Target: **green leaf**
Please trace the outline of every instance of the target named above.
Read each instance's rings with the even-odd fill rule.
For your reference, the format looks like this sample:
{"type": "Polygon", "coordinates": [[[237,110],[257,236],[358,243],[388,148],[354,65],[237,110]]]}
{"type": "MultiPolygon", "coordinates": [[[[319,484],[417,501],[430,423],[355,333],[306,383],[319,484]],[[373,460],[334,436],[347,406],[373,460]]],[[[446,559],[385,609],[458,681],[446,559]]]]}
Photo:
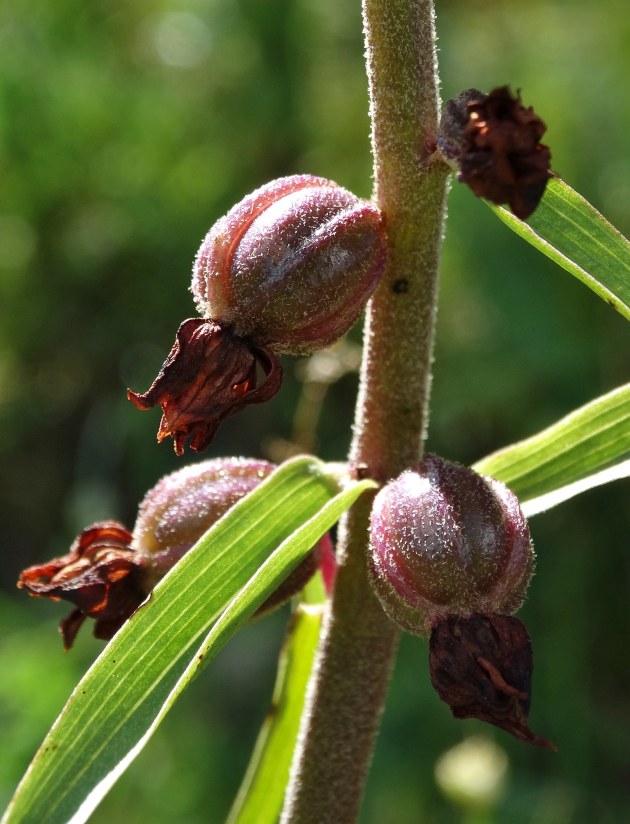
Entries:
{"type": "Polygon", "coordinates": [[[84,822],[115,781],[137,755],[182,690],[310,550],[313,545],[372,482],[352,483],[338,494],[324,463],[304,457],[287,462],[215,524],[156,587],[151,596],[121,629],[80,682],[32,762],[3,819],[4,824],[55,824],[84,822]]]}
{"type": "Polygon", "coordinates": [[[321,587],[320,597],[302,601],[294,612],[280,656],[271,707],[261,729],[244,779],[226,824],[274,824],[280,816],[305,701],[305,695],[314,660],[321,627],[325,595],[321,587]]]}
{"type": "Polygon", "coordinates": [[[585,284],[626,318],[630,320],[630,242],[581,196],[559,178],[553,178],[548,182],[543,199],[526,224],[504,208],[488,203],[491,209],[515,232],[585,284]]]}
{"type": "Polygon", "coordinates": [[[630,384],[626,384],[580,408],[534,436],[494,453],[475,464],[473,469],[504,482],[520,499],[526,514],[530,516],[546,510],[590,488],[630,475],[630,384]]]}

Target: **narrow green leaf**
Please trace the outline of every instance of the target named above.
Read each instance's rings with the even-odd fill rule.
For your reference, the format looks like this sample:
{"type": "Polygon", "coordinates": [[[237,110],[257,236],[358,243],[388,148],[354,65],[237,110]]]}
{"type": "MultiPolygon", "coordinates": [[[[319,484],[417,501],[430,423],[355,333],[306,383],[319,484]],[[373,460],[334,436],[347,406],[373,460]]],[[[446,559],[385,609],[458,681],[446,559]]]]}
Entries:
{"type": "Polygon", "coordinates": [[[5,824],[59,824],[85,822],[100,800],[144,745],[183,688],[299,562],[319,538],[370,483],[353,484],[338,495],[324,464],[312,458],[297,458],[283,465],[212,527],[157,586],[151,596],[115,636],[73,692],[67,704],[33,760],[4,817],[5,824]],[[211,629],[200,647],[200,638],[211,629]]]}
{"type": "Polygon", "coordinates": [[[553,178],[548,182],[544,197],[534,213],[525,223],[504,208],[488,203],[491,209],[515,232],[585,284],[626,318],[630,320],[630,242],[581,196],[559,178],[553,178]]]}
{"type": "Polygon", "coordinates": [[[289,777],[289,772],[304,707],[306,689],[311,672],[320,631],[323,611],[323,605],[300,603],[293,615],[278,664],[278,671],[270,710],[261,728],[247,771],[231,812],[226,824],[275,824],[279,818],[289,777]]]}
{"type": "Polygon", "coordinates": [[[593,487],[630,474],[630,384],[626,384],[580,408],[534,436],[496,452],[476,463],[473,468],[504,482],[521,500],[527,515],[538,513],[593,487]]]}

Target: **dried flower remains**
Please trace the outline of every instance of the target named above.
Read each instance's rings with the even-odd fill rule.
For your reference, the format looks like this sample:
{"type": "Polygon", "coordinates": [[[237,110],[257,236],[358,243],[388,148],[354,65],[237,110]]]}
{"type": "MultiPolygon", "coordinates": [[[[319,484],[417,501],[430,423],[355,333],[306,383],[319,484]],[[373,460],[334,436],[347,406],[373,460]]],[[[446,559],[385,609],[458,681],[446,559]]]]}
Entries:
{"type": "Polygon", "coordinates": [[[468,185],[475,195],[499,205],[508,204],[515,215],[525,221],[536,209],[544,193],[547,182],[552,176],[550,169],[551,154],[549,148],[539,142],[546,129],[545,123],[531,108],[522,106],[519,92],[514,97],[506,85],[485,94],[475,89],[469,89],[447,102],[441,119],[437,143],[444,157],[458,168],[458,180],[468,185]]]}

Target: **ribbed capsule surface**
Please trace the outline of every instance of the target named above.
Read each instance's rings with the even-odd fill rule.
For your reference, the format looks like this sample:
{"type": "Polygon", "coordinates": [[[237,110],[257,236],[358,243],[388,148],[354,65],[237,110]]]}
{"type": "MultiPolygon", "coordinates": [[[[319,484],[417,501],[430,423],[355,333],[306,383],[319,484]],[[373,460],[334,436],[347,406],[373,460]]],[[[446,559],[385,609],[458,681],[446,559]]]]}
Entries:
{"type": "Polygon", "coordinates": [[[307,354],[329,345],[346,333],[360,316],[383,271],[386,253],[386,241],[382,213],[373,203],[359,198],[332,181],[309,175],[296,175],[272,181],[247,196],[211,228],[201,245],[194,264],[192,289],[197,309],[202,316],[232,326],[239,336],[250,338],[278,353],[307,354]]]}
{"type": "Polygon", "coordinates": [[[451,615],[469,616],[476,613],[512,614],[522,603],[534,566],[534,554],[528,527],[516,497],[502,484],[461,465],[430,455],[422,461],[417,470],[405,472],[381,490],[375,499],[371,517],[370,568],[375,589],[386,611],[403,629],[426,635],[435,624],[451,615]]]}

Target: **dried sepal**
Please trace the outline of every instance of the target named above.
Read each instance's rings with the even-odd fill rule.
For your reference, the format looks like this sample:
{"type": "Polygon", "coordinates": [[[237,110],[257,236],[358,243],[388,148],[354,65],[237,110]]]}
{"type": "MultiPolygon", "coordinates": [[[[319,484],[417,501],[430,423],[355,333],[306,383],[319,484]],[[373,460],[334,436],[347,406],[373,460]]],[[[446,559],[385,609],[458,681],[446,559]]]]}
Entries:
{"type": "Polygon", "coordinates": [[[190,448],[195,451],[203,451],[211,441],[220,423],[246,405],[267,401],[278,392],[282,379],[282,368],[276,355],[265,347],[255,345],[247,339],[235,335],[230,327],[202,318],[185,320],[179,327],[174,345],[154,382],[146,393],[139,394],[128,389],[128,397],[138,409],[145,410],[160,405],[163,413],[157,436],[158,443],[171,435],[176,453],[182,456],[187,439],[191,438],[190,448]],[[259,385],[257,375],[258,366],[265,374],[265,379],[259,385]]]}
{"type": "Polygon", "coordinates": [[[499,727],[522,741],[555,750],[555,745],[533,733],[527,724],[530,706],[533,657],[530,638],[524,625],[517,618],[493,614],[476,614],[467,618],[451,615],[432,629],[429,648],[431,681],[441,699],[449,705],[455,718],[476,718],[499,727]]]}
{"type": "Polygon", "coordinates": [[[81,532],[66,555],[53,559],[45,564],[33,566],[23,571],[19,576],[18,587],[26,589],[32,596],[66,600],[76,605],[76,609],[62,622],[60,627],[66,651],[71,647],[78,631],[87,617],[95,618],[94,636],[108,641],[147,596],[140,584],[141,569],[134,551],[129,547],[133,536],[123,525],[110,521],[94,524],[81,532]]]}
{"type": "Polygon", "coordinates": [[[466,90],[446,104],[439,128],[438,145],[443,155],[458,167],[458,180],[468,185],[475,195],[485,198],[496,204],[508,204],[518,218],[525,220],[534,212],[544,193],[547,181],[553,176],[550,170],[551,154],[549,148],[539,142],[546,129],[545,123],[531,108],[522,106],[520,94],[513,96],[506,85],[486,94],[474,89],[466,90]]]}

